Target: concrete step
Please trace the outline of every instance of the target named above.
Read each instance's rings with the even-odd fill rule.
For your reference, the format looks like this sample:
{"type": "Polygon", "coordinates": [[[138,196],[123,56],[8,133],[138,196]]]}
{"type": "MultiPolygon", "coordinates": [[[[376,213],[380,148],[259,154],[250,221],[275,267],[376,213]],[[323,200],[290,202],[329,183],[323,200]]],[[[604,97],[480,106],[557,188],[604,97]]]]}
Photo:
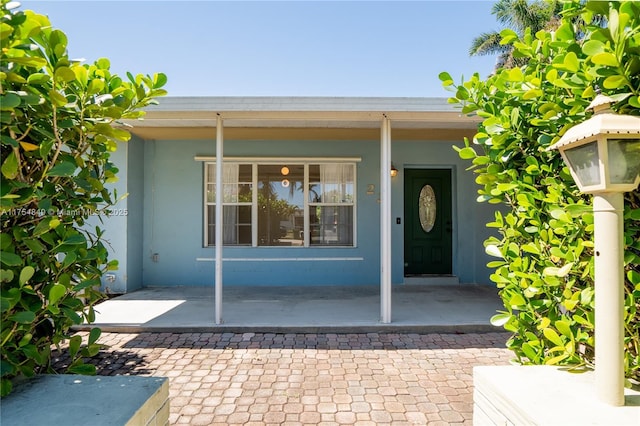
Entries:
{"type": "Polygon", "coordinates": [[[404,276],[404,284],[407,285],[460,285],[459,277],[452,275],[420,275],[418,276],[404,276]]]}

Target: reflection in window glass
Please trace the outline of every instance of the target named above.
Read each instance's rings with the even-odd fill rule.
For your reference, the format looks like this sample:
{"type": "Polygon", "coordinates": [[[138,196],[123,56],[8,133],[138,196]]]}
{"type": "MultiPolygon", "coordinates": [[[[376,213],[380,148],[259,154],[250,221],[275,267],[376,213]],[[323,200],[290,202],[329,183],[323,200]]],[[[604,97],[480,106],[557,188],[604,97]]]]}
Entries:
{"type": "MultiPolygon", "coordinates": [[[[224,188],[223,203],[230,203],[246,202],[251,203],[252,199],[251,187],[252,183],[252,166],[249,164],[243,164],[225,163],[223,169],[223,178],[224,188]]],[[[216,191],[216,168],[215,164],[206,164],[207,174],[207,193],[206,197],[208,203],[215,203],[216,191]]]]}
{"type": "MultiPolygon", "coordinates": [[[[223,205],[223,215],[224,219],[223,234],[223,245],[251,245],[252,240],[251,223],[251,205],[223,205]]],[[[208,223],[208,245],[211,246],[215,245],[215,205],[207,205],[208,223]]]]}
{"type": "Polygon", "coordinates": [[[353,203],[354,195],[354,168],[353,164],[323,164],[319,165],[309,165],[309,203],[353,203]]]}
{"type": "Polygon", "coordinates": [[[353,245],[353,206],[329,206],[317,205],[310,208],[310,212],[309,216],[311,237],[310,242],[311,245],[353,245]]]}
{"type": "Polygon", "coordinates": [[[303,246],[304,242],[304,165],[258,165],[258,246],[303,246]]]}

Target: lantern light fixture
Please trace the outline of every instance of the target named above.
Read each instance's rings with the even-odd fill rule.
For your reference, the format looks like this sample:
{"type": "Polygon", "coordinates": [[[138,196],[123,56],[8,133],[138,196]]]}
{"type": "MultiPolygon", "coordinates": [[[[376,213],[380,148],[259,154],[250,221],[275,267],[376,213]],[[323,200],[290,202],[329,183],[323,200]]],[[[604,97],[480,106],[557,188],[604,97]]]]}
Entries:
{"type": "Polygon", "coordinates": [[[612,406],[621,406],[625,405],[624,386],[624,248],[623,243],[624,221],[624,192],[635,190],[640,182],[640,117],[617,114],[610,109],[612,98],[598,94],[589,106],[594,112],[591,118],[567,130],[558,142],[546,149],[558,149],[569,169],[580,191],[584,193],[593,194],[595,315],[594,333],[595,353],[595,387],[600,400],[612,406]]]}
{"type": "Polygon", "coordinates": [[[610,104],[614,102],[613,98],[598,94],[588,108],[594,111],[593,117],[569,129],[558,142],[546,149],[549,150],[558,149],[569,169],[581,192],[586,193],[611,192],[626,192],[635,190],[640,182],[640,117],[617,114],[611,110],[610,104]]]}
{"type": "Polygon", "coordinates": [[[393,163],[391,163],[390,176],[392,177],[396,177],[398,174],[398,170],[393,163]]]}

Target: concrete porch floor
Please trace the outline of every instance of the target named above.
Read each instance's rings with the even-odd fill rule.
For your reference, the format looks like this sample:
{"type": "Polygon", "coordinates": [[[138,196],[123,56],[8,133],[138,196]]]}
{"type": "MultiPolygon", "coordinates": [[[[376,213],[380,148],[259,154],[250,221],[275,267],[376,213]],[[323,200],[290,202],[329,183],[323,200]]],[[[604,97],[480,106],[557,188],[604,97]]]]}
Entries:
{"type": "Polygon", "coordinates": [[[96,320],[94,325],[75,327],[81,331],[97,325],[105,332],[216,332],[242,333],[247,332],[277,333],[359,333],[368,332],[457,333],[503,331],[490,324],[490,319],[502,306],[495,288],[488,286],[462,284],[458,285],[395,285],[392,291],[392,321],[389,325],[380,323],[380,298],[378,286],[290,286],[283,287],[251,286],[228,287],[223,289],[222,325],[214,325],[214,300],[212,287],[160,287],[146,288],[107,300],[96,306],[96,320]]]}

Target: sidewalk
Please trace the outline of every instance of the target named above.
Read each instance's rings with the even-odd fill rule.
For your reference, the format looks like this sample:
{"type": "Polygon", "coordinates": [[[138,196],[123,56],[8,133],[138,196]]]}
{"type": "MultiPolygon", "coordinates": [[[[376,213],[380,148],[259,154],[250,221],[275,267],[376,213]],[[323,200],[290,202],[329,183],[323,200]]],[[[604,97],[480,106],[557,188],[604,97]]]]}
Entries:
{"type": "MultiPolygon", "coordinates": [[[[99,342],[109,346],[94,359],[100,375],[124,375],[164,376],[170,378],[171,423],[195,425],[298,425],[302,424],[399,425],[472,425],[472,367],[479,365],[503,365],[508,363],[512,353],[504,348],[508,335],[504,333],[458,334],[320,334],[228,333],[104,333],[99,342]]],[[[57,359],[53,367],[59,367],[69,360],[57,359]]]]}

